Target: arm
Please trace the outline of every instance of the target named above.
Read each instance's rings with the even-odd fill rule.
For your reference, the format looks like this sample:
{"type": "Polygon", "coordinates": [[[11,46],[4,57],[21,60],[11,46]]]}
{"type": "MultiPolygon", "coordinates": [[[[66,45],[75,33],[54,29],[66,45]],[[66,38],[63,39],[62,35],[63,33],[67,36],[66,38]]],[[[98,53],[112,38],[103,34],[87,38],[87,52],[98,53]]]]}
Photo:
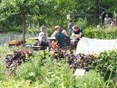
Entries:
{"type": "Polygon", "coordinates": [[[55,37],[57,33],[57,31],[54,31],[52,35],[51,36],[51,37],[55,37]]]}
{"type": "Polygon", "coordinates": [[[81,32],[78,34],[72,33],[72,37],[81,38],[82,34],[82,32],[81,32]]]}

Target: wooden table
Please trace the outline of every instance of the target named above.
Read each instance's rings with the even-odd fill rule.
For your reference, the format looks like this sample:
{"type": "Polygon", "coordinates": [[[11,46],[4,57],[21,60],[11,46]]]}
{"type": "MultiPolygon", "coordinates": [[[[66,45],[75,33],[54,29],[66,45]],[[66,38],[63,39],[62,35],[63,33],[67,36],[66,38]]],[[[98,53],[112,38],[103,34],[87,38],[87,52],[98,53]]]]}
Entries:
{"type": "MultiPolygon", "coordinates": [[[[47,48],[40,46],[31,46],[31,48],[33,48],[35,50],[43,50],[47,48]]],[[[50,37],[46,38],[49,40],[49,44],[52,40],[55,40],[55,37],[50,37]]],[[[40,38],[38,37],[33,37],[28,39],[34,40],[38,40],[40,38]]],[[[50,43],[49,46],[50,48],[50,43]]]]}
{"type": "MultiPolygon", "coordinates": [[[[40,38],[39,37],[33,37],[31,38],[28,39],[36,40],[40,38]]],[[[54,40],[56,38],[54,37],[49,37],[46,39],[50,40],[54,40]]]]}
{"type": "Polygon", "coordinates": [[[24,43],[23,42],[22,40],[11,40],[13,41],[9,41],[8,45],[9,43],[9,47],[14,46],[18,46],[24,43]]]}
{"type": "Polygon", "coordinates": [[[40,38],[39,37],[33,37],[31,38],[28,39],[36,40],[40,38]]]}
{"type": "Polygon", "coordinates": [[[74,39],[78,39],[75,37],[70,37],[70,40],[74,39]]]}

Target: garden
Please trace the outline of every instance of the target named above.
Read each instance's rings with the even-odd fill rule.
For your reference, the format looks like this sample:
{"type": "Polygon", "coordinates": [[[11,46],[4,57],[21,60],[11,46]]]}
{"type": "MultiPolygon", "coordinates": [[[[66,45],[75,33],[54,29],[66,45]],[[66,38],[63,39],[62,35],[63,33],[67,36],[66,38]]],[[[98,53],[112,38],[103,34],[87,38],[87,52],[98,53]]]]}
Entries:
{"type": "MultiPolygon", "coordinates": [[[[80,53],[76,55],[74,54],[74,50],[70,49],[65,51],[59,50],[56,51],[56,54],[51,54],[53,53],[46,51],[48,50],[42,50],[34,51],[21,46],[19,47],[13,47],[9,48],[7,45],[3,45],[0,49],[0,55],[1,59],[0,68],[0,87],[5,88],[3,87],[10,88],[26,88],[24,87],[33,88],[35,87],[40,88],[89,88],[116,88],[117,86],[117,67],[116,69],[117,63],[116,64],[117,56],[117,50],[107,51],[102,52],[98,55],[94,54],[90,54],[86,55],[80,53]],[[76,69],[85,69],[85,71],[84,75],[80,76],[75,76],[74,74],[76,69]]],[[[107,39],[111,37],[113,39],[117,37],[116,34],[117,29],[111,30],[98,30],[87,28],[89,29],[85,29],[84,34],[88,37],[93,37],[103,39],[107,39]],[[91,35],[90,31],[93,31],[93,34],[91,35]],[[113,36],[110,36],[111,33],[113,33],[113,36]],[[106,35],[103,34],[106,33],[106,35]]],[[[27,39],[27,42],[34,42],[32,41],[27,39]]]]}
{"type": "Polygon", "coordinates": [[[83,33],[83,37],[94,39],[106,40],[117,39],[117,27],[104,27],[103,25],[104,18],[108,12],[109,17],[116,19],[117,17],[117,13],[116,15],[117,10],[116,5],[117,1],[107,0],[87,0],[72,0],[18,0],[0,0],[0,88],[57,88],[117,88],[117,50],[115,49],[102,52],[98,54],[95,53],[91,54],[87,54],[81,53],[75,54],[76,49],[71,48],[63,50],[58,48],[53,54],[53,51],[45,50],[34,50],[29,47],[25,47],[25,44],[29,45],[35,43],[35,41],[30,39],[28,37],[37,37],[40,30],[39,30],[42,25],[46,25],[48,36],[49,36],[53,33],[55,25],[59,25],[67,31],[68,22],[66,16],[70,16],[73,20],[74,24],[75,24],[82,28],[83,33]],[[16,47],[17,46],[9,47],[8,43],[13,40],[21,40],[26,43],[20,46],[16,47]],[[76,70],[84,70],[85,72],[81,75],[75,75],[76,70]]]}

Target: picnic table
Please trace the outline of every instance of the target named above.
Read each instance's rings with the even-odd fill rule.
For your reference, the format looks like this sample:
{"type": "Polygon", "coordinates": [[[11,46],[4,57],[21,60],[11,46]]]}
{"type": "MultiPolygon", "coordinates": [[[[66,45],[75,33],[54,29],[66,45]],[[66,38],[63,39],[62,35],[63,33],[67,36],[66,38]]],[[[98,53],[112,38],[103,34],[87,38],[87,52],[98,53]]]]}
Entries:
{"type": "MultiPolygon", "coordinates": [[[[70,40],[75,39],[77,38],[74,37],[70,37],[70,38],[69,42],[68,40],[64,42],[66,42],[66,47],[72,47],[71,43],[70,45],[70,40]]],[[[57,39],[54,37],[48,37],[49,42],[52,42],[50,41],[57,39]]],[[[38,40],[40,38],[38,37],[33,37],[28,39],[34,40],[38,40]]],[[[36,49],[40,49],[42,47],[40,46],[32,46],[32,48],[36,49]]],[[[52,45],[48,46],[51,47],[51,46],[52,45]]]]}
{"type": "MultiPolygon", "coordinates": [[[[33,37],[31,38],[28,39],[36,40],[40,38],[39,37],[33,37]]],[[[48,40],[53,40],[57,38],[54,37],[48,37],[48,40]]],[[[70,41],[72,39],[77,39],[74,37],[70,37],[70,41]]]]}
{"type": "MultiPolygon", "coordinates": [[[[30,47],[33,48],[35,50],[44,50],[48,47],[40,46],[34,45],[30,47]]],[[[32,37],[28,39],[34,40],[38,40],[40,38],[38,37],[32,37]]],[[[54,40],[55,40],[55,37],[48,37],[48,39],[49,41],[54,40]]]]}

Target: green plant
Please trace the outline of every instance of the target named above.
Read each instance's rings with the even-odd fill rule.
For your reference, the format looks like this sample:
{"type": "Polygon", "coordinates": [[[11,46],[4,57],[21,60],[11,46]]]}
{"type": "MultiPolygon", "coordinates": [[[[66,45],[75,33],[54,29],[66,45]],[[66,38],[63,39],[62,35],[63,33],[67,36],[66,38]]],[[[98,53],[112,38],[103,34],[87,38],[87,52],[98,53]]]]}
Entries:
{"type": "Polygon", "coordinates": [[[76,81],[75,85],[76,83],[75,88],[103,88],[104,82],[103,76],[102,78],[101,75],[95,71],[91,70],[88,72],[87,72],[82,76],[76,77],[76,81]]]}
{"type": "Polygon", "coordinates": [[[84,28],[83,33],[84,37],[94,38],[101,39],[116,39],[117,37],[117,28],[110,30],[106,29],[102,29],[98,30],[96,28],[92,27],[89,27],[85,29],[84,28]]]}
{"type": "Polygon", "coordinates": [[[5,66],[4,68],[3,62],[4,61],[0,60],[0,80],[4,80],[5,78],[5,66]]]}
{"type": "Polygon", "coordinates": [[[86,28],[87,22],[87,20],[82,18],[79,18],[77,22],[75,23],[79,26],[77,27],[81,27],[81,29],[82,29],[86,28]]]}
{"type": "Polygon", "coordinates": [[[111,85],[116,83],[117,79],[116,81],[117,77],[117,61],[116,63],[117,59],[117,51],[113,51],[115,50],[111,51],[107,51],[100,53],[98,58],[100,58],[94,62],[96,63],[93,63],[93,68],[103,76],[104,76],[105,81],[107,81],[107,85],[106,83],[107,86],[111,86],[111,85]]]}

